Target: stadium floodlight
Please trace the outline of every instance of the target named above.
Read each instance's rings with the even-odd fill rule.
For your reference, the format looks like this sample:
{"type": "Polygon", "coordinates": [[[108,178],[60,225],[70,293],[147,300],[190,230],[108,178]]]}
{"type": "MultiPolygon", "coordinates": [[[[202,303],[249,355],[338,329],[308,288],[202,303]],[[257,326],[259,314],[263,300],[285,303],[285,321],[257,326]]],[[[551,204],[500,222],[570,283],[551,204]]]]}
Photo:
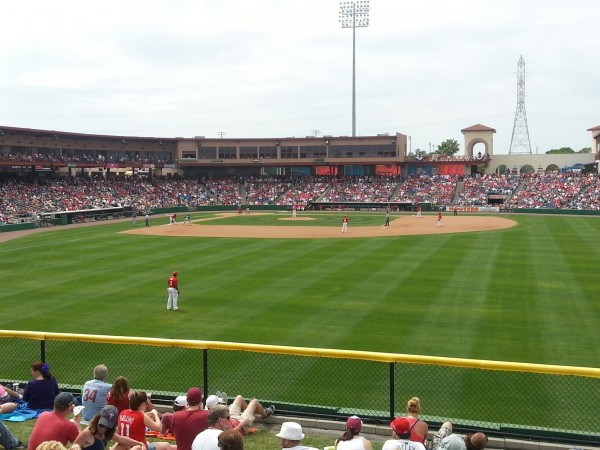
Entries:
{"type": "Polygon", "coordinates": [[[370,9],[369,4],[369,0],[363,0],[361,1],[348,1],[340,2],[339,22],[341,23],[342,28],[352,28],[353,32],[352,73],[352,136],[356,137],[356,94],[355,71],[355,45],[356,27],[368,27],[369,23],[369,13],[370,9]]]}

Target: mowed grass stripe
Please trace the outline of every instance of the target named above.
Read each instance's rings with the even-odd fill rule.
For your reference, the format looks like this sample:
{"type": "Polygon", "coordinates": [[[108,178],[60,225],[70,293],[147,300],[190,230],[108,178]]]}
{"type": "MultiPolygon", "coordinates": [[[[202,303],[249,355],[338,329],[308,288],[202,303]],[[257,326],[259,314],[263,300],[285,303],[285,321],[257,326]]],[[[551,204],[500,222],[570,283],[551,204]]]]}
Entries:
{"type": "MultiPolygon", "coordinates": [[[[546,345],[535,333],[530,300],[544,279],[533,275],[534,266],[552,258],[531,259],[531,255],[548,245],[561,245],[561,239],[571,238],[562,251],[568,261],[559,270],[576,273],[564,284],[580,284],[577,291],[589,298],[598,288],[587,284],[590,276],[572,267],[594,268],[598,254],[594,247],[583,252],[574,236],[599,231],[597,218],[563,218],[518,216],[519,227],[495,232],[371,239],[293,240],[195,239],[116,235],[111,232],[132,228],[130,224],[115,224],[45,233],[2,244],[1,251],[11,253],[11,265],[5,266],[7,276],[20,282],[10,283],[1,295],[8,301],[17,297],[22,303],[6,312],[10,322],[28,330],[38,311],[44,311],[38,324],[45,329],[65,331],[64,322],[46,320],[57,311],[69,324],[69,331],[89,332],[89,327],[75,314],[94,308],[100,318],[96,331],[109,333],[116,326],[120,333],[174,337],[238,340],[307,345],[317,343],[351,348],[471,357],[558,362],[566,356],[540,352],[537,346],[546,345]],[[464,326],[465,314],[478,296],[487,298],[486,308],[497,312],[487,325],[489,336],[483,335],[482,345],[455,343],[443,337],[464,326]],[[172,270],[181,271],[183,317],[165,316],[166,278],[172,270]],[[328,325],[328,333],[313,327],[312,333],[281,331],[281,318],[296,325],[295,310],[302,316],[328,325]],[[569,219],[579,224],[577,230],[549,242],[542,231],[544,222],[554,231],[569,219]],[[334,312],[348,304],[364,316],[346,328],[334,312]],[[240,307],[245,319],[228,319],[224,326],[210,325],[211,316],[231,317],[240,307]],[[492,266],[496,276],[484,284],[477,269],[492,266]],[[335,271],[342,258],[353,261],[344,273],[335,271]],[[158,323],[156,327],[138,324],[140,315],[158,323]],[[10,250],[18,248],[34,248],[39,242],[40,252],[10,250]],[[404,330],[413,325],[409,344],[404,330]],[[511,338],[493,339],[493,335],[511,334],[511,338]],[[520,339],[519,347],[509,340],[520,339]],[[502,235],[502,244],[493,244],[502,235]],[[485,344],[497,340],[495,347],[485,344]]],[[[587,326],[578,328],[578,340],[592,341],[596,331],[587,326]]],[[[568,356],[582,365],[593,358],[570,351],[568,356]]],[[[476,339],[476,331],[464,335],[476,339]]],[[[573,315],[580,316],[583,310],[573,310],[573,315]]],[[[560,278],[560,274],[553,273],[550,280],[560,278]]]]}

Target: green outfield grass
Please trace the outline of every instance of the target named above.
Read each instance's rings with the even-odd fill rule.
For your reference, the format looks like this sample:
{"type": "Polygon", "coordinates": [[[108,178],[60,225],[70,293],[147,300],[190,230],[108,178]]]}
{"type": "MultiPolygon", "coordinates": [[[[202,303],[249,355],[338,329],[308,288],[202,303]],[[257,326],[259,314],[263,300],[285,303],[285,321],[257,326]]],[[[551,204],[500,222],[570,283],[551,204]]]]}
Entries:
{"type": "MultiPolygon", "coordinates": [[[[597,217],[525,216],[509,216],[519,224],[515,227],[496,231],[399,237],[332,239],[249,239],[165,237],[119,234],[133,226],[128,222],[40,233],[0,244],[3,284],[0,294],[3,327],[9,329],[211,340],[387,352],[595,367],[598,360],[598,336],[600,285],[597,280],[600,221],[597,217]],[[180,312],[166,312],[166,279],[174,269],[180,273],[180,312]]],[[[340,225],[342,214],[314,214],[315,221],[275,221],[281,216],[252,214],[207,223],[297,226],[340,225]]],[[[453,382],[462,398],[457,399],[456,414],[477,414],[472,401],[477,395],[468,376],[462,375],[453,382]]],[[[441,393],[418,374],[413,375],[411,392],[425,392],[431,405],[441,393]]],[[[350,213],[351,227],[381,224],[383,214],[350,213]]],[[[289,377],[290,391],[307,383],[289,362],[278,376],[289,377]]],[[[499,403],[516,400],[501,382],[485,388],[499,403]]],[[[515,418],[516,422],[548,423],[557,412],[541,405],[541,416],[515,418]]],[[[379,384],[360,386],[385,406],[385,394],[379,384]]],[[[153,374],[167,372],[172,361],[153,361],[153,374]]],[[[307,397],[316,404],[327,393],[315,386],[307,397]]],[[[543,402],[552,386],[537,391],[529,404],[543,402]]],[[[340,382],[340,390],[352,389],[354,380],[340,382]]],[[[154,225],[166,223],[165,217],[151,218],[154,225]]],[[[590,393],[574,389],[574,398],[590,393]]],[[[520,376],[509,380],[514,385],[524,381],[520,376]]],[[[81,376],[85,380],[89,367],[84,367],[81,376]]],[[[185,350],[176,355],[185,360],[185,350]]],[[[213,214],[196,214],[193,219],[213,214]]]]}
{"type": "MultiPolygon", "coordinates": [[[[41,233],[0,244],[4,286],[0,292],[5,328],[34,330],[218,340],[321,347],[571,365],[595,366],[598,355],[597,347],[600,285],[597,281],[600,220],[586,217],[511,216],[519,226],[499,231],[400,237],[337,239],[270,239],[184,238],[128,235],[118,233],[133,226],[127,222],[41,233]],[[166,313],[166,280],[172,270],[179,271],[181,293],[179,314],[166,313]],[[93,331],[85,316],[93,313],[93,331]],[[159,322],[164,326],[147,326],[159,322]]],[[[352,213],[352,226],[379,224],[382,215],[352,213]]],[[[275,215],[254,215],[234,218],[236,223],[273,224],[275,215]]],[[[302,223],[339,225],[341,215],[327,214],[302,223]]]]}

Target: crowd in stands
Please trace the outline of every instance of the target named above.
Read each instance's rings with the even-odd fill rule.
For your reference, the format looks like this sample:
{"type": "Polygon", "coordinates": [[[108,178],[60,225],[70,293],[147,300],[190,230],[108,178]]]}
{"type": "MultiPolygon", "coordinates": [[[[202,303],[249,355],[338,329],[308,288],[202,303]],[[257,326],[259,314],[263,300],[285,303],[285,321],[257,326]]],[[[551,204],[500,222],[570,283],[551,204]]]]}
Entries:
{"type": "Polygon", "coordinates": [[[286,180],[282,181],[274,178],[255,178],[253,177],[245,180],[244,186],[247,205],[271,205],[275,204],[275,200],[290,188],[291,183],[286,180]]]}
{"type": "Polygon", "coordinates": [[[92,164],[125,163],[154,164],[161,163],[172,163],[171,152],[143,152],[140,155],[139,152],[115,151],[100,151],[68,150],[49,149],[43,153],[39,153],[34,150],[19,150],[11,149],[11,152],[0,151],[0,161],[9,161],[16,164],[23,163],[88,163],[92,164]]]}
{"type": "Polygon", "coordinates": [[[462,189],[459,193],[457,204],[461,206],[484,205],[488,205],[488,195],[500,195],[508,197],[518,186],[521,180],[519,176],[515,175],[506,175],[486,174],[482,176],[470,177],[464,179],[462,185],[462,189]]]}
{"type": "Polygon", "coordinates": [[[599,188],[598,175],[584,174],[565,173],[561,174],[536,174],[524,177],[522,187],[516,191],[506,204],[513,208],[533,208],[538,209],[542,208],[557,209],[585,209],[596,210],[600,209],[600,203],[598,199],[600,192],[599,188]]]}
{"type": "Polygon", "coordinates": [[[380,202],[384,203],[389,201],[397,185],[397,181],[393,178],[387,177],[352,177],[348,178],[333,179],[329,188],[323,197],[321,201],[334,203],[343,202],[380,202]]]}
{"type": "Polygon", "coordinates": [[[392,200],[397,202],[424,203],[431,203],[441,205],[450,205],[456,192],[458,176],[454,175],[418,175],[407,179],[401,184],[396,194],[392,200]]]}
{"type": "Polygon", "coordinates": [[[413,204],[426,203],[442,206],[489,206],[489,195],[502,196],[493,203],[508,208],[535,208],[591,210],[600,210],[600,177],[596,174],[565,173],[560,174],[502,175],[487,175],[462,178],[455,175],[417,175],[405,179],[385,177],[355,177],[345,178],[323,177],[298,177],[282,179],[272,177],[243,179],[236,177],[196,180],[192,179],[124,177],[96,178],[85,177],[65,178],[39,177],[33,182],[6,180],[0,184],[0,223],[10,223],[12,219],[44,213],[114,207],[129,207],[141,214],[152,209],[182,206],[191,208],[204,205],[277,205],[302,209],[314,201],[334,203],[356,202],[375,203],[400,202],[413,204]]]}
{"type": "Polygon", "coordinates": [[[296,205],[302,209],[304,209],[308,204],[317,200],[325,191],[330,182],[329,177],[304,177],[295,179],[290,183],[289,188],[276,200],[276,204],[282,206],[289,206],[296,205]]]}
{"type": "MultiPolygon", "coordinates": [[[[118,395],[126,400],[115,405],[115,390],[122,391],[123,386],[116,388],[107,381],[108,369],[103,363],[93,368],[93,378],[83,384],[80,395],[60,390],[48,364],[39,362],[31,366],[33,379],[28,382],[23,395],[17,393],[18,401],[23,409],[37,414],[31,435],[16,437],[0,419],[0,444],[7,450],[64,450],[68,444],[72,450],[105,450],[112,441],[111,450],[243,450],[245,436],[254,431],[254,424],[268,420],[275,412],[275,406],[264,407],[257,399],[246,400],[241,394],[231,400],[223,391],[205,397],[200,388],[193,386],[173,400],[172,411],[159,413],[149,394],[141,390],[126,390],[118,395]],[[148,435],[155,437],[150,443],[147,439],[148,435]]],[[[407,414],[396,418],[390,423],[391,437],[383,445],[383,450],[425,450],[425,444],[432,450],[484,450],[488,440],[484,433],[470,433],[465,436],[454,435],[451,422],[445,422],[428,445],[429,425],[420,417],[421,406],[419,397],[413,397],[407,403],[407,414]]],[[[346,420],[345,431],[334,441],[334,450],[372,450],[372,443],[360,433],[364,422],[354,414],[346,420]]],[[[282,449],[317,450],[300,444],[305,437],[301,424],[294,422],[283,422],[279,431],[274,437],[279,440],[282,449]]],[[[114,381],[126,380],[122,375],[114,381]]]]}

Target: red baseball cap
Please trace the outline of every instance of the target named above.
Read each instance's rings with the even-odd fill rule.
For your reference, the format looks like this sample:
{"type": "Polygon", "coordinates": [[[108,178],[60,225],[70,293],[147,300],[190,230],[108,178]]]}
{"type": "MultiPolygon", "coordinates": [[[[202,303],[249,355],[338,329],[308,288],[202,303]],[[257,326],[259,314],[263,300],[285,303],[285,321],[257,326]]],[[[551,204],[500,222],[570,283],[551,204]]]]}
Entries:
{"type": "Polygon", "coordinates": [[[175,271],[174,273],[173,271],[173,276],[177,276],[178,274],[179,273],[175,271]]]}
{"type": "Polygon", "coordinates": [[[390,423],[390,425],[391,429],[398,435],[404,435],[410,432],[410,425],[407,419],[403,417],[399,417],[395,419],[390,423]]]}
{"type": "Polygon", "coordinates": [[[358,432],[360,432],[362,427],[362,421],[358,416],[354,415],[347,419],[346,428],[348,429],[352,429],[358,432]]]}
{"type": "Polygon", "coordinates": [[[189,405],[196,405],[202,402],[202,392],[200,388],[196,387],[193,387],[188,390],[187,397],[187,401],[189,405]]]}

